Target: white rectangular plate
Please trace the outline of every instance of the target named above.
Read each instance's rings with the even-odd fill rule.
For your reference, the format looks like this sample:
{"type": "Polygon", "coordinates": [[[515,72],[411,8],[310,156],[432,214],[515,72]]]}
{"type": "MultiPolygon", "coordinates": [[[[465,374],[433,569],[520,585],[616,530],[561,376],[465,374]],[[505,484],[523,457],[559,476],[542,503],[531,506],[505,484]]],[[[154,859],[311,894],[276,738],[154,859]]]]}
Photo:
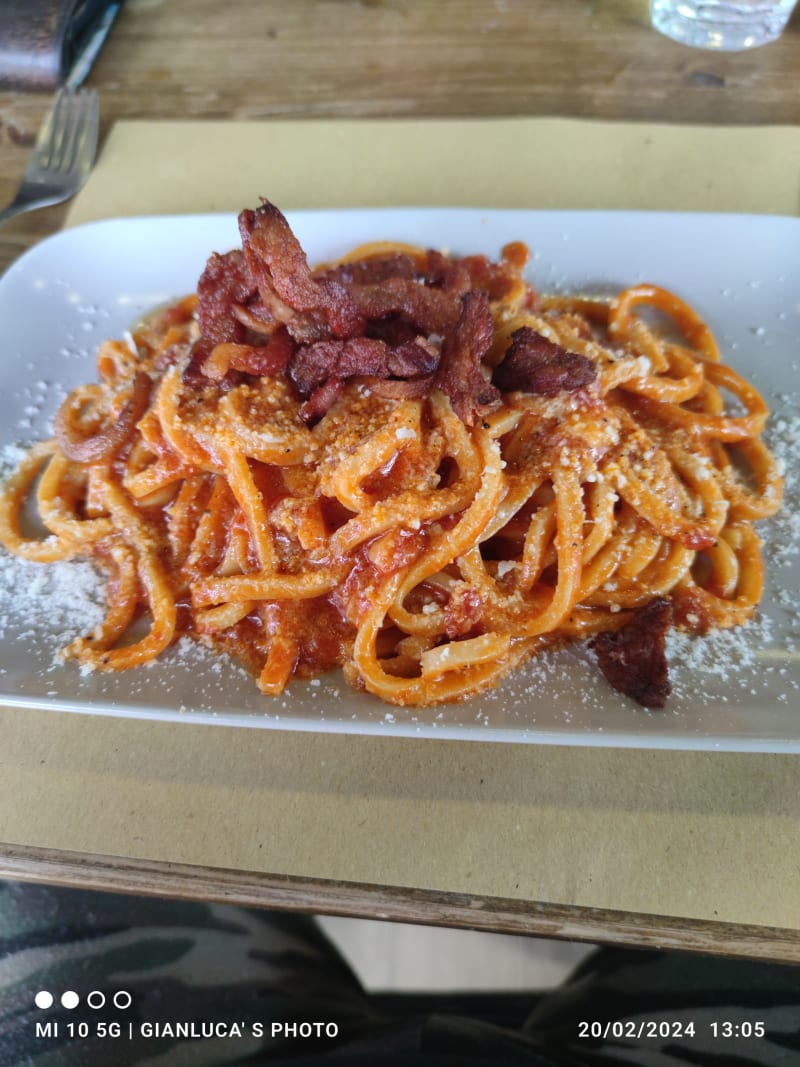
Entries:
{"type": "MultiPolygon", "coordinates": [[[[760,620],[740,632],[692,642],[680,639],[671,659],[674,692],[666,711],[646,712],[609,688],[586,652],[565,651],[529,665],[495,691],[462,704],[431,709],[391,709],[373,697],[351,691],[337,674],[310,684],[295,684],[280,698],[265,698],[240,666],[184,642],[155,665],[119,675],[82,675],[74,664],[60,665],[55,654],[72,637],[90,628],[74,583],[81,564],[27,565],[0,554],[0,700],[15,706],[258,727],[512,742],[800,752],[799,573],[795,561],[798,521],[797,474],[789,468],[786,506],[780,517],[762,525],[769,579],[760,620]]],[[[329,259],[366,240],[395,239],[462,253],[484,252],[495,258],[509,240],[524,240],[533,252],[528,274],[539,289],[608,293],[646,280],[672,289],[695,306],[719,337],[726,361],[745,373],[765,395],[774,412],[769,437],[788,457],[800,431],[797,381],[800,328],[800,220],[774,217],[685,214],[395,209],[296,213],[289,218],[312,262],[329,259]]],[[[53,414],[69,388],[95,378],[94,349],[106,337],[119,337],[142,312],[193,290],[209,253],[239,245],[235,218],[227,216],[186,216],[103,221],[64,232],[44,241],[14,265],[0,283],[0,443],[5,474],[17,447],[48,435],[53,414]]],[[[85,567],[80,581],[95,584],[85,567]]]]}

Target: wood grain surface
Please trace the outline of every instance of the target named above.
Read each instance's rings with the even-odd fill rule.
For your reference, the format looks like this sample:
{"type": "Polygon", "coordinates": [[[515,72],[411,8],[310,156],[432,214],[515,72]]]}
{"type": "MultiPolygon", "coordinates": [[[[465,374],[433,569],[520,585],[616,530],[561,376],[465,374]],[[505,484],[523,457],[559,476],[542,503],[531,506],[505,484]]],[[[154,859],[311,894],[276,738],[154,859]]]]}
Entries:
{"type": "MultiPolygon", "coordinates": [[[[119,118],[241,118],[349,116],[463,116],[550,115],[707,123],[800,124],[800,11],[779,41],[745,53],[712,53],[684,48],[651,29],[646,0],[275,0],[265,5],[239,0],[128,0],[88,80],[101,94],[103,133],[119,118]]],[[[50,98],[46,95],[3,92],[0,97],[0,202],[11,200],[50,98]]],[[[59,206],[9,222],[0,235],[0,271],[31,244],[59,228],[66,209],[59,206]]]]}
{"type": "Polygon", "coordinates": [[[785,963],[800,963],[800,932],[760,926],[686,919],[553,904],[544,904],[465,894],[243,872],[171,863],[160,863],[0,844],[0,878],[172,899],[196,899],[242,906],[439,926],[572,941],[681,952],[708,953],[733,958],[749,958],[785,963]]]}

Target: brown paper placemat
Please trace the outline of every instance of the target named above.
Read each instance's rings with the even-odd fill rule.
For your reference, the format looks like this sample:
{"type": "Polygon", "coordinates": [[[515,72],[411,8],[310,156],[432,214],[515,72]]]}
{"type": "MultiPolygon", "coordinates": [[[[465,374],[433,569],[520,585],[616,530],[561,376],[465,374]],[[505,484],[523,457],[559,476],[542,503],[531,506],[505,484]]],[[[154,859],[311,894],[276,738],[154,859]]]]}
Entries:
{"type": "Polygon", "coordinates": [[[68,224],[123,214],[153,214],[240,210],[263,194],[283,208],[431,205],[495,207],[702,210],[794,215],[800,213],[800,127],[735,128],[512,118],[503,120],[311,120],[262,123],[206,122],[121,122],[112,131],[89,182],[70,210],[68,224]]]}
{"type": "MultiPolygon", "coordinates": [[[[797,874],[800,845],[800,761],[791,756],[595,749],[258,731],[1,709],[0,841],[273,873],[413,887],[712,920],[800,928],[797,874]]],[[[117,215],[237,210],[263,193],[286,208],[405,204],[470,204],[493,206],[711,209],[793,214],[800,211],[800,131],[794,129],[732,130],[522,119],[505,121],[198,123],[120,123],[112,132],[94,173],[69,215],[70,224],[117,215]]]]}

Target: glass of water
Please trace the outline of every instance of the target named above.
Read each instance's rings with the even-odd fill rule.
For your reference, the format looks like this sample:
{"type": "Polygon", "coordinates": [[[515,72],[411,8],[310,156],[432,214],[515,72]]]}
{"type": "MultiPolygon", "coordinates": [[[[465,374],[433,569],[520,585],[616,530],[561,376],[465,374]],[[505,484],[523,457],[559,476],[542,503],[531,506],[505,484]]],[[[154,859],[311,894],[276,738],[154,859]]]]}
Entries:
{"type": "Polygon", "coordinates": [[[780,37],[797,0],[649,0],[653,27],[669,37],[686,45],[713,50],[736,51],[759,46],[780,37]]]}

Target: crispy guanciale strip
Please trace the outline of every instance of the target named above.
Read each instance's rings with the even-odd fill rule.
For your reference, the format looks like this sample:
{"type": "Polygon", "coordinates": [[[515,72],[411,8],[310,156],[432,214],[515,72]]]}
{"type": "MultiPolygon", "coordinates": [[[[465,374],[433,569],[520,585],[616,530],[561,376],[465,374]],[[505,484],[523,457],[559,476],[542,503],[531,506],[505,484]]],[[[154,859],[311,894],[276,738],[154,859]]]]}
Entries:
{"type": "Polygon", "coordinates": [[[368,320],[380,319],[392,315],[400,315],[409,321],[421,332],[427,334],[443,334],[452,329],[458,320],[461,309],[459,295],[437,288],[429,287],[417,281],[404,278],[391,277],[378,284],[350,286],[348,291],[360,313],[368,320]]]}
{"type": "Polygon", "coordinates": [[[277,320],[286,324],[293,336],[302,340],[308,336],[309,328],[318,335],[327,325],[329,335],[338,338],[353,337],[363,332],[364,320],[345,287],[334,279],[314,279],[303,249],[280,210],[267,200],[262,200],[262,206],[255,210],[243,210],[239,216],[239,226],[246,261],[263,303],[277,320]]]}
{"type": "Polygon", "coordinates": [[[663,708],[671,691],[665,648],[666,635],[672,623],[673,615],[671,602],[665,597],[654,599],[634,614],[633,618],[615,632],[605,632],[596,636],[592,642],[601,670],[611,686],[646,707],[663,708]]]}
{"type": "Polygon", "coordinates": [[[330,340],[300,347],[291,358],[288,369],[289,376],[302,397],[307,397],[331,376],[344,379],[356,375],[367,375],[382,378],[413,378],[433,372],[438,364],[439,352],[423,338],[394,346],[377,339],[362,337],[345,340],[330,340]]]}
{"type": "Polygon", "coordinates": [[[322,385],[317,388],[301,406],[299,410],[300,417],[307,425],[311,425],[323,417],[332,406],[346,384],[346,379],[334,376],[330,376],[322,385]]]}
{"type": "Polygon", "coordinates": [[[512,342],[494,373],[493,381],[504,392],[519,391],[544,396],[554,396],[561,392],[574,392],[590,384],[596,377],[596,366],[590,359],[567,350],[546,338],[528,326],[524,326],[512,333],[512,342]]]}
{"type": "Polygon", "coordinates": [[[203,363],[202,372],[205,376],[217,380],[222,380],[230,369],[255,376],[273,376],[286,369],[288,363],[296,347],[294,342],[284,327],[279,327],[272,335],[266,345],[254,346],[232,343],[217,344],[203,363]]]}
{"type": "Polygon", "coordinates": [[[415,258],[408,253],[390,252],[382,255],[373,255],[366,259],[350,260],[331,267],[315,270],[314,277],[318,280],[327,279],[346,285],[354,283],[364,285],[378,284],[389,278],[397,278],[418,279],[420,275],[415,258]]]}
{"type": "Polygon", "coordinates": [[[241,250],[233,250],[222,255],[215,253],[210,256],[198,283],[198,298],[197,317],[202,336],[214,344],[242,341],[245,335],[245,327],[235,316],[235,306],[244,304],[257,294],[257,288],[241,250]]]}
{"type": "Polygon", "coordinates": [[[464,296],[461,303],[461,312],[455,328],[445,337],[442,347],[442,357],[433,383],[449,396],[453,410],[466,425],[473,425],[478,415],[499,399],[499,391],[483,375],[480,362],[486,354],[493,340],[494,326],[487,295],[479,291],[471,291],[464,296]]]}

